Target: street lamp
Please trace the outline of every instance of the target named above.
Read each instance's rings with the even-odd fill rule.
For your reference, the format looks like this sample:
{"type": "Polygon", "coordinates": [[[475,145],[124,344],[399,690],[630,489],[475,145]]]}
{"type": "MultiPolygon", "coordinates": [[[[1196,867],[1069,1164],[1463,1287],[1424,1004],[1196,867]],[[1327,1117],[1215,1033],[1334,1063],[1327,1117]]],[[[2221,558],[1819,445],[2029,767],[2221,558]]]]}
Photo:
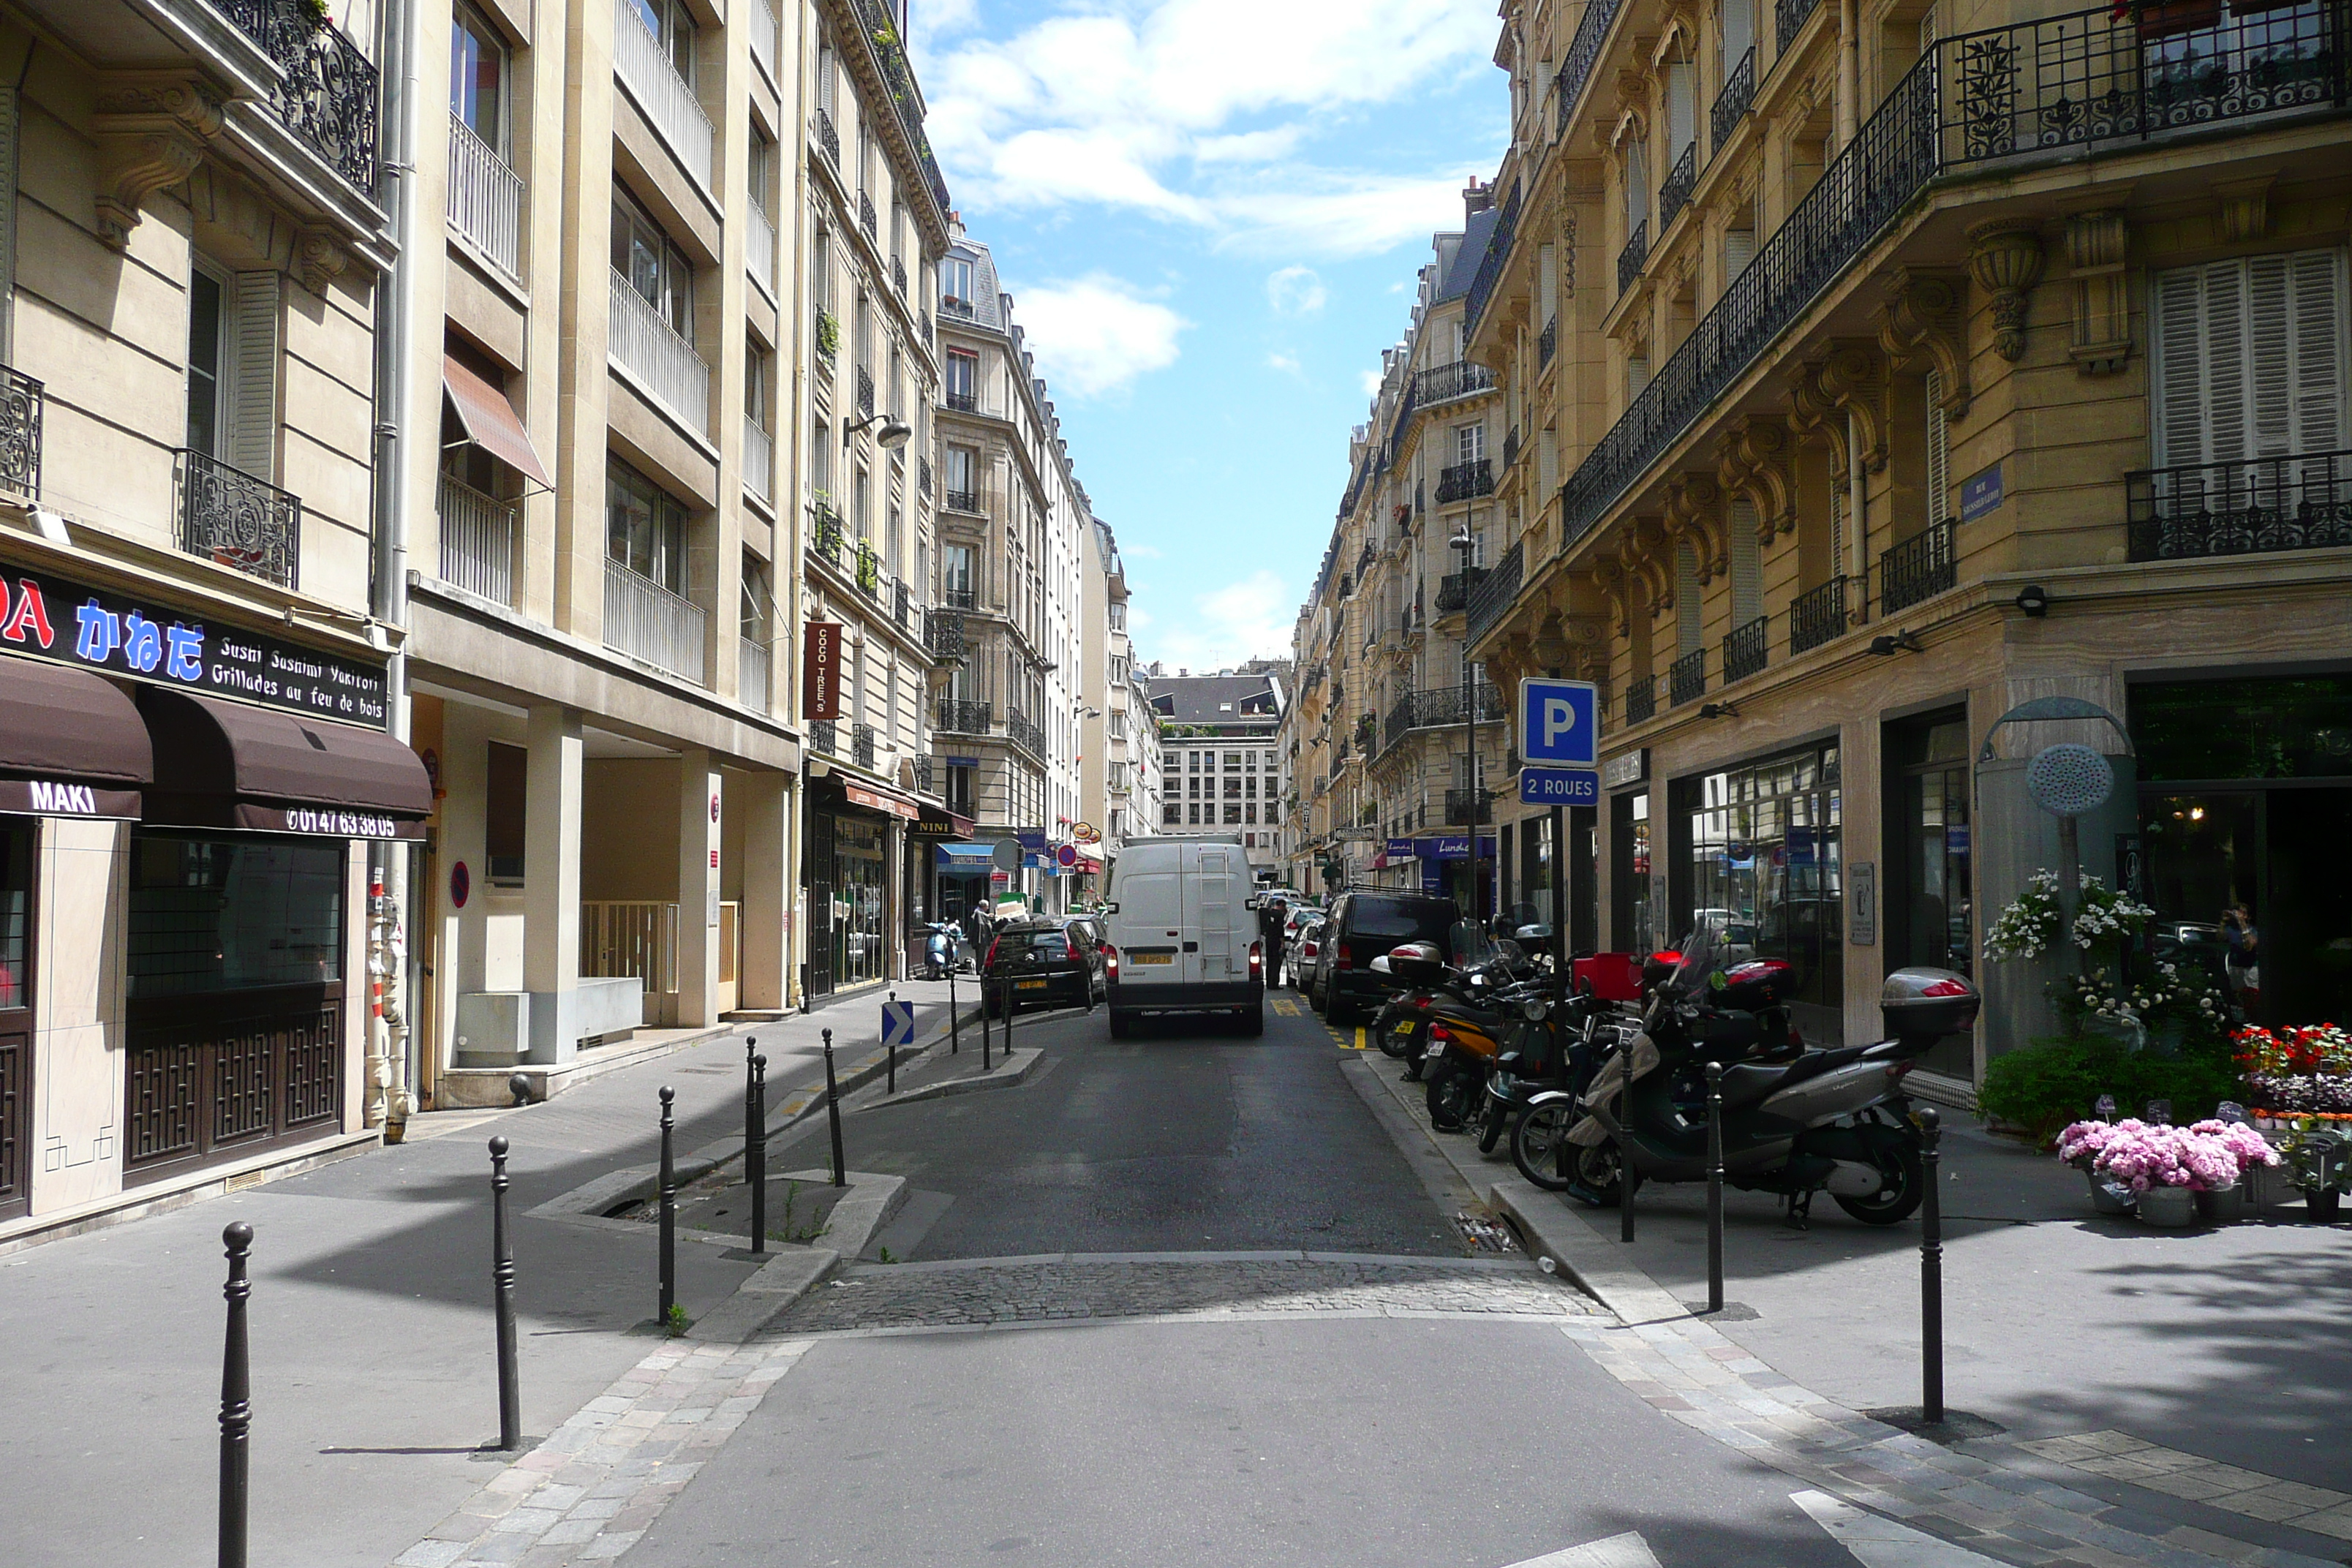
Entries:
{"type": "Polygon", "coordinates": [[[874,438],[882,449],[895,451],[906,446],[911,437],[912,431],[909,426],[892,416],[877,412],[844,426],[844,449],[850,447],[855,434],[878,423],[880,426],[874,438]]]}
{"type": "Polygon", "coordinates": [[[1464,596],[1464,631],[1462,649],[1462,689],[1465,738],[1465,773],[1468,826],[1466,854],[1468,917],[1474,931],[1480,918],[1477,878],[1479,856],[1478,829],[1483,798],[1478,781],[1479,772],[1475,749],[1475,710],[1471,655],[1471,635],[1468,612],[1470,559],[1475,544],[1465,518],[1462,531],[1449,540],[1449,545],[1461,552],[1461,576],[1464,596]]]}

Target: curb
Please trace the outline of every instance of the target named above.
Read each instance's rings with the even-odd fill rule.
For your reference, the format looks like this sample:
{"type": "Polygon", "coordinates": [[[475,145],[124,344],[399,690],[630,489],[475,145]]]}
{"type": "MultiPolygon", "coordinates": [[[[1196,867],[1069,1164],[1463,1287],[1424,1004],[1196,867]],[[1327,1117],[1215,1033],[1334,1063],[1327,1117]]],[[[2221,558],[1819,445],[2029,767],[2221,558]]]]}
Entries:
{"type": "Polygon", "coordinates": [[[1032,1078],[1043,1060],[1043,1051],[1034,1047],[1016,1047],[1011,1058],[986,1073],[943,1080],[876,1100],[876,1106],[894,1106],[936,1098],[1015,1087],[1032,1078]]]}

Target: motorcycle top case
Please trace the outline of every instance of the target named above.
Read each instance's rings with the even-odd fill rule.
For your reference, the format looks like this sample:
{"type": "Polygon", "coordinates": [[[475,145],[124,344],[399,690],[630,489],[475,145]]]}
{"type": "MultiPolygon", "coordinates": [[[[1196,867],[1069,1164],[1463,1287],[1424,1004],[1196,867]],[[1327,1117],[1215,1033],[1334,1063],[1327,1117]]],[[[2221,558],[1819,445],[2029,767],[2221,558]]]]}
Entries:
{"type": "Polygon", "coordinates": [[[1968,978],[1951,971],[1922,966],[1899,969],[1885,978],[1880,1006],[1886,1032],[1901,1040],[1927,1042],[1967,1032],[1973,1026],[1980,1008],[1980,993],[1968,978]]]}
{"type": "Polygon", "coordinates": [[[1779,958],[1762,958],[1732,967],[1725,973],[1726,984],[1715,994],[1720,1006],[1757,1012],[1781,1004],[1793,989],[1795,977],[1794,965],[1779,958]]]}
{"type": "Polygon", "coordinates": [[[1426,942],[1408,942],[1391,949],[1387,954],[1391,977],[1406,985],[1430,985],[1443,982],[1447,969],[1442,955],[1434,944],[1426,942]]]}
{"type": "Polygon", "coordinates": [[[1589,989],[1600,1000],[1611,1002],[1638,1002],[1641,998],[1641,965],[1634,954],[1622,952],[1602,952],[1572,961],[1573,981],[1589,989]]]}

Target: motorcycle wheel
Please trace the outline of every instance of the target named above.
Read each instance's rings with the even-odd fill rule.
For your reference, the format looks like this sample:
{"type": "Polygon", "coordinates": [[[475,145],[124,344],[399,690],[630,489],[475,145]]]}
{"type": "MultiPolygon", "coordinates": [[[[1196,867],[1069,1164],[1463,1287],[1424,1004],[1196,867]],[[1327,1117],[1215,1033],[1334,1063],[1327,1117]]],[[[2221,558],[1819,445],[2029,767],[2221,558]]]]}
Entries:
{"type": "Polygon", "coordinates": [[[1562,1103],[1532,1108],[1520,1117],[1511,1134],[1512,1162],[1522,1176],[1544,1190],[1555,1192],[1575,1191],[1594,1206],[1614,1206],[1620,1199],[1622,1177],[1618,1152],[1612,1140],[1594,1148],[1569,1145],[1567,1174],[1560,1175],[1558,1162],[1559,1145],[1568,1131],[1581,1120],[1581,1113],[1570,1105],[1562,1103]]]}
{"type": "Polygon", "coordinates": [[[1493,1152],[1508,1124],[1510,1107],[1508,1102],[1486,1096],[1478,1144],[1481,1154],[1487,1154],[1493,1152]]]}
{"type": "Polygon", "coordinates": [[[1907,1140],[1896,1146],[1892,1169],[1882,1157],[1879,1169],[1890,1181],[1878,1194],[1866,1198],[1832,1194],[1839,1206],[1852,1216],[1866,1224],[1881,1226],[1895,1225],[1913,1215],[1924,1199],[1924,1174],[1916,1144],[1907,1140]]]}
{"type": "Polygon", "coordinates": [[[1391,1058],[1403,1059],[1417,1055],[1423,1046],[1424,1031],[1417,1026],[1409,1031],[1401,1033],[1395,1029],[1392,1018],[1385,1025],[1381,1026],[1376,1043],[1382,1053],[1391,1058]]]}
{"type": "Polygon", "coordinates": [[[1434,1131],[1455,1133],[1464,1130],[1478,1109],[1478,1100],[1483,1094],[1482,1074],[1473,1065],[1452,1056],[1443,1058],[1427,1079],[1425,1102],[1434,1131]]]}

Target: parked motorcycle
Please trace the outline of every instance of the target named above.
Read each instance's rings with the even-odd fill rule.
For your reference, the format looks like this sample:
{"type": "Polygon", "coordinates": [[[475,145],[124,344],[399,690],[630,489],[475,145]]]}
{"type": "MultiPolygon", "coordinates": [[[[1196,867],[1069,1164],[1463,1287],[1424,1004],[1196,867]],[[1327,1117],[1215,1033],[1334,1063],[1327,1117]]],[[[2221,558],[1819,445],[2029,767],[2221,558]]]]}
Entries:
{"type": "MultiPolygon", "coordinates": [[[[1433,944],[1410,943],[1391,952],[1391,972],[1411,984],[1426,988],[1425,1046],[1417,1065],[1427,1086],[1425,1102],[1434,1128],[1442,1131],[1461,1131],[1477,1113],[1484,1087],[1507,1033],[1523,1018],[1521,1010],[1550,986],[1542,968],[1515,941],[1503,938],[1486,947],[1479,962],[1458,970],[1446,967],[1433,944]]],[[[1518,931],[1521,938],[1538,942],[1549,936],[1549,928],[1528,926],[1518,931]]]]}
{"type": "Polygon", "coordinates": [[[1887,977],[1880,1004],[1891,1037],[1865,1047],[1808,1049],[1785,1025],[1786,969],[1769,960],[1717,971],[1718,940],[1702,928],[1648,999],[1641,1032],[1609,1055],[1577,1103],[1586,1114],[1564,1136],[1577,1152],[1551,1151],[1555,1173],[1564,1160],[1575,1172],[1571,1192],[1599,1205],[1620,1202],[1628,1167],[1634,1182],[1704,1182],[1707,1173],[1707,1063],[1724,1063],[1722,1150],[1729,1185],[1783,1195],[1793,1221],[1806,1220],[1813,1195],[1826,1190],[1847,1213],[1866,1223],[1889,1226],[1909,1216],[1922,1200],[1921,1142],[1901,1079],[1938,1040],[1971,1027],[1981,1004],[1976,986],[1956,973],[1922,967],[1899,970],[1887,977]]]}
{"type": "Polygon", "coordinates": [[[923,978],[935,981],[944,979],[950,973],[971,973],[972,962],[969,941],[961,928],[949,921],[921,927],[923,978]]]}

